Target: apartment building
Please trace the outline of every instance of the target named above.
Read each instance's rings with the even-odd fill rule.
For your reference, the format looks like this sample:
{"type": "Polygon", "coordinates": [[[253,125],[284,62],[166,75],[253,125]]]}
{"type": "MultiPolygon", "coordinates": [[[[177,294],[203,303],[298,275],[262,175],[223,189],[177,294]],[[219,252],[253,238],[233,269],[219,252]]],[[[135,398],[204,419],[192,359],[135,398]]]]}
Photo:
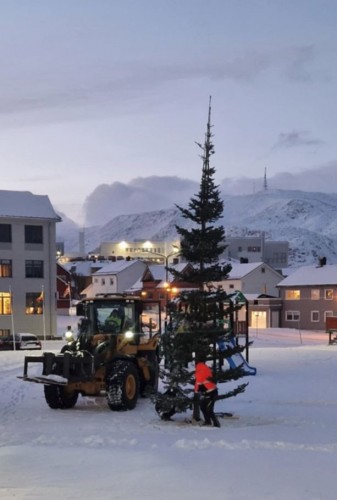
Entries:
{"type": "Polygon", "coordinates": [[[62,220],[55,212],[47,196],[35,195],[29,192],[0,190],[0,336],[6,336],[21,332],[33,333],[41,337],[48,336],[56,334],[56,244],[55,239],[56,223],[62,220]]]}

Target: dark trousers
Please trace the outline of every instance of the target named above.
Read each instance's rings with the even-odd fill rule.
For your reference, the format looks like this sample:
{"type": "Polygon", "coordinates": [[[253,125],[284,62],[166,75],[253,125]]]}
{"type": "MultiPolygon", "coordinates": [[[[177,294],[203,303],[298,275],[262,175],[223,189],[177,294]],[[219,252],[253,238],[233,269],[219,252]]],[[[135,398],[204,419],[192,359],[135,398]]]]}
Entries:
{"type": "Polygon", "coordinates": [[[206,392],[201,394],[200,403],[200,408],[205,420],[205,424],[208,425],[221,426],[214,412],[214,407],[215,403],[218,393],[217,389],[210,392],[206,392]]]}

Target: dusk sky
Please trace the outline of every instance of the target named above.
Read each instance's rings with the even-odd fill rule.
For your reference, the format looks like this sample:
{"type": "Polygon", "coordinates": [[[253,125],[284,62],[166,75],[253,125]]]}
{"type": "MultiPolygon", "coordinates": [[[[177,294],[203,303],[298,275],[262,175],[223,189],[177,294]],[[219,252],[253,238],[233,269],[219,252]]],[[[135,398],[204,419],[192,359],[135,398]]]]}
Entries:
{"type": "MultiPolygon", "coordinates": [[[[99,184],[128,183],[139,177],[174,176],[199,182],[201,172],[199,150],[194,142],[203,140],[206,127],[209,95],[212,95],[212,118],[215,152],[212,163],[219,183],[228,178],[250,177],[260,183],[266,167],[270,178],[288,172],[295,175],[337,164],[337,29],[337,1],[331,0],[140,0],[0,0],[0,153],[2,177],[0,189],[29,190],[36,194],[47,194],[57,207],[75,211],[99,184]]],[[[337,193],[336,183],[331,189],[337,193]]]]}

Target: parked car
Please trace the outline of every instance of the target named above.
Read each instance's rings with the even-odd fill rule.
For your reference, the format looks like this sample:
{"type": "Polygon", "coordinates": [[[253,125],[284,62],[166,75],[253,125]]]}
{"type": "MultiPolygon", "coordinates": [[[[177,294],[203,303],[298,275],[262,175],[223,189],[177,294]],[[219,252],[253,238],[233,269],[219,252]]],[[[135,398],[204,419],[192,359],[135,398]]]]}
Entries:
{"type": "MultiPolygon", "coordinates": [[[[30,349],[31,350],[41,350],[42,346],[41,347],[41,342],[36,335],[29,333],[19,333],[15,335],[15,349],[18,350],[30,349]]],[[[9,337],[2,337],[0,340],[0,350],[14,350],[13,341],[13,336],[9,337]]]]}

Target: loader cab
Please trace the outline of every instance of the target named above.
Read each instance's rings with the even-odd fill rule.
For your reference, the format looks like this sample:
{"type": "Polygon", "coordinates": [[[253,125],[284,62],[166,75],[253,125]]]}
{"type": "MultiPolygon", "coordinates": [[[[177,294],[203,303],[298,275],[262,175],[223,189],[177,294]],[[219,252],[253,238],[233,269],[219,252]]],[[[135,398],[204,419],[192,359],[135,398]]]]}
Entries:
{"type": "Polygon", "coordinates": [[[123,334],[130,331],[136,334],[150,336],[155,333],[159,333],[161,328],[161,320],[160,303],[152,303],[145,302],[136,297],[130,297],[114,295],[106,295],[101,297],[97,296],[91,299],[85,299],[77,305],[77,316],[81,317],[79,324],[79,335],[84,334],[87,338],[99,334],[111,334],[116,335],[123,334]]]}

